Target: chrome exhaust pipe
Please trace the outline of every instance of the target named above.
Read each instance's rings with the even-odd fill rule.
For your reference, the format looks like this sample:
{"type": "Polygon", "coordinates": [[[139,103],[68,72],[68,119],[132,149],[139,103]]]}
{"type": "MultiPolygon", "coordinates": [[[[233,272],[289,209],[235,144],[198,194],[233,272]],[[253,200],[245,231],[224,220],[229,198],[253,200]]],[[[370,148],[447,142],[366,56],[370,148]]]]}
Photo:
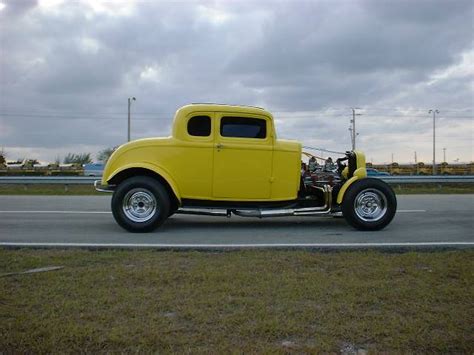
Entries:
{"type": "Polygon", "coordinates": [[[238,216],[245,217],[255,217],[259,218],[272,217],[299,216],[313,215],[324,214],[328,214],[331,210],[330,206],[325,205],[321,207],[308,208],[294,209],[286,209],[276,210],[272,209],[266,210],[231,210],[233,214],[238,216]]]}
{"type": "Polygon", "coordinates": [[[300,216],[305,216],[327,214],[331,214],[332,198],[332,187],[326,186],[323,188],[315,187],[323,192],[325,200],[325,205],[318,207],[305,207],[301,208],[279,209],[223,209],[201,208],[180,208],[175,212],[180,214],[199,215],[230,217],[232,214],[243,217],[254,217],[258,218],[273,217],[300,216]]]}
{"type": "Polygon", "coordinates": [[[332,197],[332,188],[327,186],[324,188],[319,188],[324,192],[325,200],[325,204],[320,207],[308,207],[292,209],[268,209],[246,210],[231,210],[232,213],[238,216],[247,217],[255,217],[259,218],[270,217],[300,216],[327,214],[331,213],[332,197]]]}
{"type": "Polygon", "coordinates": [[[293,215],[294,210],[290,209],[284,209],[278,210],[274,209],[264,210],[259,209],[257,210],[232,210],[232,214],[243,217],[255,217],[259,218],[268,217],[280,217],[289,216],[293,215]]]}
{"type": "Polygon", "coordinates": [[[209,209],[202,209],[198,208],[194,209],[190,208],[180,208],[175,212],[179,214],[198,215],[215,216],[226,217],[230,217],[230,211],[225,210],[209,209]]]}

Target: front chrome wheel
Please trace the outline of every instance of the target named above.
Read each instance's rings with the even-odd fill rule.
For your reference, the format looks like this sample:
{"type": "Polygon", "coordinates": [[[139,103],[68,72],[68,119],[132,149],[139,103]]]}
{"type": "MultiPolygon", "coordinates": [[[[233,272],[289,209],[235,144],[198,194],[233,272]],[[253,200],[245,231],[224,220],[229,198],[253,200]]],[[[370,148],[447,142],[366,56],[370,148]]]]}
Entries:
{"type": "Polygon", "coordinates": [[[366,189],[359,192],[354,201],[354,210],[357,216],[362,220],[368,222],[374,222],[379,220],[386,214],[387,210],[387,199],[383,193],[375,189],[366,189]]]}
{"type": "Polygon", "coordinates": [[[134,222],[141,223],[145,222],[153,218],[158,211],[157,202],[154,194],[150,191],[144,188],[134,188],[126,193],[123,199],[122,209],[125,216],[134,222]]]}
{"type": "Polygon", "coordinates": [[[397,206],[396,196],[390,186],[381,180],[376,178],[364,178],[354,182],[348,189],[344,195],[341,207],[344,216],[349,224],[360,230],[373,231],[382,229],[390,223],[395,215],[397,206]]]}

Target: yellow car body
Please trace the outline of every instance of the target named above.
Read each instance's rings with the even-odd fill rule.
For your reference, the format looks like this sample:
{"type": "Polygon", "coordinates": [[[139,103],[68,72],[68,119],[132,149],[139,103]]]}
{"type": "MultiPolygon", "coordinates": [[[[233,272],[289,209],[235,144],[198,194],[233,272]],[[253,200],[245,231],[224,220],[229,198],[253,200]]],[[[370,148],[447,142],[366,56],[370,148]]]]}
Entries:
{"type": "Polygon", "coordinates": [[[378,230],[385,227],[394,217],[396,209],[396,197],[391,188],[379,179],[367,178],[365,157],[362,152],[354,151],[348,152],[336,160],[337,167],[328,157],[323,167],[316,165],[314,158],[308,166],[302,162],[302,143],[277,138],[272,113],[257,107],[210,104],[192,104],[180,108],[175,114],[171,136],[162,138],[149,138],[137,140],[124,144],[114,151],[104,168],[102,180],[95,183],[98,191],[114,191],[111,202],[113,216],[121,227],[133,232],[148,232],[158,227],[173,213],[221,216],[265,217],[342,214],[349,224],[361,230],[378,230]]]}
{"type": "Polygon", "coordinates": [[[276,139],[273,116],[267,111],[255,107],[201,104],[183,106],[176,112],[173,123],[172,136],[164,138],[151,138],[135,140],[119,147],[112,155],[105,166],[102,179],[103,187],[114,183],[114,179],[130,169],[145,169],[162,177],[172,190],[178,201],[184,199],[220,201],[283,201],[296,199],[300,182],[301,144],[295,141],[276,139]],[[246,138],[222,136],[219,128],[222,118],[231,116],[245,117],[263,120],[266,126],[266,136],[262,138],[246,138]],[[211,120],[210,135],[202,137],[190,135],[187,128],[191,117],[209,116],[211,120]]]}

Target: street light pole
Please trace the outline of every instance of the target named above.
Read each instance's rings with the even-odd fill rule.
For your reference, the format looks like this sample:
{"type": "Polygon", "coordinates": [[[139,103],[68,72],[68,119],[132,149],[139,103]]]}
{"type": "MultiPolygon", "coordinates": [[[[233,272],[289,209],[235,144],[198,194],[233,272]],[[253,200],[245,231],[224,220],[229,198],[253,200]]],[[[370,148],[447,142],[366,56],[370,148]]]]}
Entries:
{"type": "Polygon", "coordinates": [[[136,101],[136,98],[134,97],[129,97],[128,100],[128,129],[127,140],[129,143],[131,138],[130,135],[130,125],[131,127],[130,120],[131,122],[130,118],[131,104],[132,100],[135,101],[136,101]]]}
{"type": "Polygon", "coordinates": [[[433,117],[433,163],[432,161],[433,167],[432,172],[433,170],[433,175],[436,175],[436,160],[435,156],[436,148],[435,129],[435,124],[436,114],[439,114],[440,112],[439,110],[435,109],[431,110],[429,110],[428,113],[432,113],[433,117]]]}

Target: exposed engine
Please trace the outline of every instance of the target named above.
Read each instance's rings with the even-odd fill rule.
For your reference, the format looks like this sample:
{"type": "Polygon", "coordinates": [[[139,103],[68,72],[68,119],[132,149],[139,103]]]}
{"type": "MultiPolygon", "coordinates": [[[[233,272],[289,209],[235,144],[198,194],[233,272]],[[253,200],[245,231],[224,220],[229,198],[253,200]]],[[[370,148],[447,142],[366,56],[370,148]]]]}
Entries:
{"type": "Polygon", "coordinates": [[[308,163],[302,162],[301,167],[301,174],[305,187],[319,186],[328,185],[333,186],[337,183],[341,181],[340,174],[338,171],[338,165],[334,163],[331,157],[325,159],[317,157],[308,153],[303,153],[310,156],[308,163]]]}
{"type": "Polygon", "coordinates": [[[345,166],[345,165],[340,162],[347,159],[347,157],[341,158],[336,160],[336,163],[329,157],[325,159],[306,152],[302,153],[310,158],[307,163],[302,161],[301,166],[301,175],[300,198],[310,201],[318,200],[321,204],[326,203],[325,190],[329,188],[332,192],[334,199],[342,184],[341,173],[345,166]]]}

